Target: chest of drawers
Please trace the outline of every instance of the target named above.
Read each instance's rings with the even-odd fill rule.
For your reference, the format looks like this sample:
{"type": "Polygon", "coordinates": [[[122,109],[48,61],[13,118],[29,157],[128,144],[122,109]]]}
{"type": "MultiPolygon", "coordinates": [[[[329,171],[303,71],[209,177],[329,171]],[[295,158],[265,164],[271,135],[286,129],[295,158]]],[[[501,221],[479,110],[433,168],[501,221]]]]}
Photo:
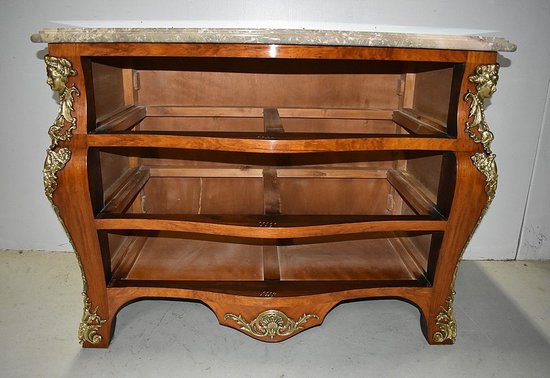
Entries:
{"type": "Polygon", "coordinates": [[[33,36],[34,42],[49,42],[46,64],[49,84],[59,95],[59,112],[49,131],[51,142],[44,167],[45,192],[70,238],[82,270],[84,310],[78,337],[84,347],[108,347],[117,311],[130,302],[151,297],[200,300],[215,313],[220,323],[263,341],[278,342],[321,323],[329,310],[342,301],[365,298],[401,298],[419,307],[426,340],[432,344],[452,344],[457,334],[453,313],[454,283],[458,262],[471,234],[494,196],[497,183],[495,156],[491,150],[492,134],[484,117],[484,101],[495,92],[499,71],[495,50],[513,51],[513,45],[499,38],[440,37],[370,33],[254,30],[45,30],[33,36]]]}

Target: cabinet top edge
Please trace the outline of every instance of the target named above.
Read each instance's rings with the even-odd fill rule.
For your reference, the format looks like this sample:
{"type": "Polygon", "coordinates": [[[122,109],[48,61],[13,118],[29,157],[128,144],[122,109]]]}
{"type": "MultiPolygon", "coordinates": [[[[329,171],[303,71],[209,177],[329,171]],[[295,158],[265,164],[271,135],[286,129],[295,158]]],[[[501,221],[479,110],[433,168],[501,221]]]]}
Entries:
{"type": "Polygon", "coordinates": [[[372,47],[415,48],[457,50],[492,51],[512,52],[516,50],[516,45],[503,38],[486,36],[446,35],[378,32],[319,30],[293,29],[239,29],[217,28],[84,28],[47,28],[31,36],[31,41],[37,43],[202,43],[225,44],[266,44],[301,45],[349,46],[372,47]]]}

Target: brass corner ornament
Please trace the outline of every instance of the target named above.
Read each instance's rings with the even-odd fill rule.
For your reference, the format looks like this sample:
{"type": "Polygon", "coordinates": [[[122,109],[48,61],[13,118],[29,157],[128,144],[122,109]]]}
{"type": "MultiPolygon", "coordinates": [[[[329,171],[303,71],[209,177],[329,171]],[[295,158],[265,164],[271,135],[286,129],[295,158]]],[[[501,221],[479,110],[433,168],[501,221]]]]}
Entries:
{"type": "Polygon", "coordinates": [[[43,177],[45,193],[46,197],[53,203],[53,194],[57,187],[57,172],[64,168],[66,164],[70,158],[71,154],[70,150],[67,148],[62,148],[56,151],[48,149],[43,171],[43,177]]]}
{"type": "Polygon", "coordinates": [[[46,55],[44,59],[48,76],[47,83],[59,96],[59,108],[57,116],[54,122],[50,127],[48,133],[51,139],[51,143],[48,149],[43,171],[43,178],[45,190],[45,194],[55,208],[53,201],[53,194],[57,188],[57,173],[65,167],[71,156],[71,151],[67,148],[58,148],[59,142],[70,140],[73,132],[77,126],[77,119],[72,115],[74,102],[73,95],[79,96],[81,92],[74,86],[67,88],[68,76],[76,76],[76,71],[72,68],[72,64],[66,59],[46,55]]]}
{"type": "Polygon", "coordinates": [[[87,297],[86,293],[82,293],[84,300],[84,309],[82,319],[80,324],[78,334],[78,338],[81,345],[86,341],[92,344],[99,344],[102,340],[102,336],[97,333],[101,327],[106,320],[101,319],[99,315],[97,315],[98,307],[91,311],[92,306],[88,297],[87,297]]]}
{"type": "Polygon", "coordinates": [[[456,291],[452,290],[450,296],[446,301],[445,306],[441,307],[441,310],[434,320],[436,320],[436,324],[439,328],[439,330],[433,334],[433,340],[436,342],[441,343],[447,340],[452,340],[450,341],[455,342],[457,334],[457,324],[455,318],[454,319],[453,307],[455,292],[456,291]]]}
{"type": "Polygon", "coordinates": [[[58,114],[54,122],[50,127],[48,133],[51,138],[51,144],[50,149],[55,149],[60,141],[68,141],[71,137],[73,132],[77,126],[77,119],[71,114],[74,110],[73,106],[74,100],[73,95],[80,96],[80,93],[74,84],[70,87],[67,87],[68,77],[72,76],[76,76],[76,71],[72,68],[72,64],[66,59],[46,55],[44,59],[46,66],[48,79],[47,80],[48,85],[59,95],[59,109],[58,114]],[[69,127],[65,129],[66,125],[69,127]]]}
{"type": "Polygon", "coordinates": [[[471,100],[470,108],[468,117],[472,120],[466,122],[466,131],[470,137],[477,143],[482,144],[484,150],[487,154],[491,154],[491,143],[494,139],[494,135],[490,130],[485,118],[484,109],[484,101],[492,96],[496,89],[496,85],[499,78],[499,64],[492,64],[490,65],[483,65],[477,66],[474,74],[469,77],[469,81],[476,84],[476,94],[468,91],[464,98],[466,101],[471,100]]]}
{"type": "Polygon", "coordinates": [[[474,165],[485,177],[486,180],[487,208],[493,200],[496,192],[498,177],[496,161],[496,156],[492,153],[491,144],[494,138],[494,134],[490,130],[485,118],[484,109],[484,101],[489,98],[495,93],[497,84],[499,77],[499,64],[478,65],[473,75],[469,76],[469,81],[476,85],[476,94],[468,91],[463,99],[471,102],[468,116],[470,120],[466,122],[466,131],[470,137],[474,142],[479,143],[483,146],[483,152],[476,153],[471,158],[474,165]]]}
{"type": "Polygon", "coordinates": [[[232,313],[225,314],[224,319],[226,320],[230,319],[236,321],[241,327],[240,329],[245,331],[257,337],[268,337],[272,339],[276,336],[288,336],[301,329],[303,329],[302,325],[312,318],[319,319],[319,316],[315,314],[304,314],[296,321],[290,318],[282,312],[277,310],[266,310],[258,315],[256,318],[249,322],[240,315],[230,314],[232,313]]]}
{"type": "Polygon", "coordinates": [[[495,196],[496,191],[498,182],[498,176],[496,162],[495,160],[496,156],[495,154],[475,153],[471,158],[474,165],[481,173],[485,176],[486,182],[485,190],[487,195],[487,208],[493,200],[495,196]]]}

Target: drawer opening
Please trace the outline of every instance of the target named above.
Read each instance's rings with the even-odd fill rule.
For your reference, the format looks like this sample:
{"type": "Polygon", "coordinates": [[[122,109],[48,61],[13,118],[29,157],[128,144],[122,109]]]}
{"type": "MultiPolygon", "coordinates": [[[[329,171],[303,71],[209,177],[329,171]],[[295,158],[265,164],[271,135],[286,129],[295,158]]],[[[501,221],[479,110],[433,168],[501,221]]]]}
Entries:
{"type": "Polygon", "coordinates": [[[108,278],[110,287],[137,286],[175,287],[258,296],[263,292],[271,292],[273,296],[290,296],[305,293],[317,293],[358,288],[383,287],[399,285],[406,286],[430,286],[430,275],[438,253],[440,233],[372,233],[333,237],[321,237],[301,239],[267,240],[198,235],[189,233],[120,231],[102,234],[110,257],[111,274],[108,278]]]}
{"type": "Polygon", "coordinates": [[[212,133],[224,136],[237,133],[241,137],[259,137],[271,133],[265,129],[266,114],[275,111],[285,133],[279,133],[278,138],[314,138],[316,134],[330,134],[334,136],[366,135],[456,137],[456,116],[458,96],[464,65],[454,63],[340,60],[216,58],[167,58],[155,57],[107,58],[85,59],[93,86],[89,99],[88,109],[93,120],[87,127],[91,133],[198,135],[212,133]]]}
{"type": "Polygon", "coordinates": [[[336,223],[365,222],[372,220],[444,220],[448,213],[454,182],[454,155],[449,153],[397,152],[342,154],[287,155],[267,156],[256,154],[225,154],[202,152],[131,149],[103,149],[91,151],[89,158],[98,161],[99,172],[90,177],[91,193],[95,194],[94,207],[98,218],[168,219],[248,225],[252,227],[275,226],[286,227],[336,223]]]}

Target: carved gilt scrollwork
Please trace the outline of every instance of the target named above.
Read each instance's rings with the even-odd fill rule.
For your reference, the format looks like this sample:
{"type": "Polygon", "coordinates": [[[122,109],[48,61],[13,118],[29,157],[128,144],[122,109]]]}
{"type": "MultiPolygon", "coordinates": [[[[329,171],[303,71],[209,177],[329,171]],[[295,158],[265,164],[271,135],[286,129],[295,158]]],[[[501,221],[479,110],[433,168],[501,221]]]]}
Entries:
{"type": "Polygon", "coordinates": [[[259,314],[256,318],[249,322],[240,315],[237,315],[229,313],[224,316],[226,320],[230,319],[236,321],[241,327],[240,329],[245,331],[257,337],[268,337],[272,339],[276,336],[288,336],[303,328],[302,325],[312,318],[319,319],[319,316],[315,314],[304,314],[296,321],[290,318],[282,312],[277,310],[268,310],[259,314]]]}
{"type": "Polygon", "coordinates": [[[44,165],[43,176],[45,192],[46,196],[50,201],[54,207],[53,202],[53,194],[57,187],[57,172],[64,168],[70,158],[71,154],[70,150],[67,148],[61,148],[57,150],[48,149],[46,159],[44,165]]]}
{"type": "Polygon", "coordinates": [[[72,245],[80,268],[83,282],[83,288],[84,306],[82,319],[79,327],[78,336],[80,343],[86,341],[93,344],[101,343],[102,337],[97,333],[105,321],[97,315],[98,307],[91,311],[92,305],[87,294],[87,282],[81,260],[57,207],[53,201],[53,195],[58,186],[57,179],[57,173],[64,168],[71,158],[71,150],[67,147],[59,147],[59,143],[70,140],[77,125],[77,119],[73,115],[74,96],[81,96],[75,85],[67,87],[68,77],[77,75],[71,64],[67,59],[47,55],[44,59],[46,64],[48,78],[47,83],[59,95],[59,108],[57,116],[54,122],[49,128],[48,133],[52,141],[48,148],[43,171],[43,178],[45,194],[50,202],[72,245]]]}
{"type": "Polygon", "coordinates": [[[48,78],[47,83],[59,96],[59,108],[57,116],[54,122],[50,127],[48,133],[51,139],[51,143],[47,151],[47,155],[44,165],[44,178],[45,194],[55,208],[53,201],[53,194],[57,188],[57,173],[65,167],[71,156],[71,151],[66,147],[62,148],[58,148],[59,142],[70,140],[71,136],[77,125],[77,119],[71,114],[74,110],[73,106],[74,100],[73,95],[79,96],[80,93],[75,86],[67,88],[68,76],[76,76],[76,72],[72,67],[71,63],[66,59],[47,55],[44,59],[46,64],[47,74],[48,78]]]}
{"type": "Polygon", "coordinates": [[[499,64],[478,65],[473,75],[469,76],[469,81],[476,85],[476,94],[468,91],[463,99],[470,102],[469,119],[466,123],[466,131],[475,143],[480,143],[483,147],[483,152],[474,154],[471,158],[474,165],[485,177],[486,180],[487,208],[494,198],[496,192],[498,179],[496,160],[496,156],[492,153],[491,144],[495,136],[490,130],[485,118],[484,109],[484,101],[492,96],[496,91],[496,87],[499,77],[499,64]]]}
{"type": "Polygon", "coordinates": [[[468,91],[465,96],[466,101],[471,100],[469,115],[470,120],[466,122],[466,131],[470,137],[477,143],[482,144],[484,150],[487,154],[491,154],[491,143],[494,139],[494,135],[490,130],[485,118],[484,109],[484,101],[492,96],[496,89],[496,85],[499,78],[499,64],[492,64],[490,65],[481,65],[477,67],[474,74],[469,77],[469,81],[476,84],[476,94],[468,91]]]}
{"type": "Polygon", "coordinates": [[[476,94],[468,91],[464,97],[465,101],[470,101],[469,118],[470,120],[466,122],[466,131],[473,141],[482,145],[484,152],[474,154],[471,158],[474,165],[485,177],[486,181],[487,207],[491,203],[494,198],[496,191],[498,179],[497,167],[495,159],[497,157],[492,153],[491,144],[495,136],[490,130],[485,118],[484,109],[484,101],[489,98],[495,93],[497,84],[499,77],[499,64],[492,64],[477,66],[473,75],[469,76],[469,81],[476,85],[476,94]]]}
{"type": "Polygon", "coordinates": [[[433,337],[434,341],[440,343],[450,339],[453,343],[456,339],[457,333],[457,324],[455,318],[454,319],[453,306],[455,293],[453,289],[450,295],[446,302],[445,306],[442,307],[440,313],[435,317],[437,327],[439,327],[440,331],[434,333],[433,337]]]}
{"type": "Polygon", "coordinates": [[[471,158],[474,165],[481,173],[485,176],[486,182],[485,190],[487,195],[487,207],[494,199],[497,187],[498,176],[495,158],[496,158],[496,154],[475,153],[471,158]]]}
{"type": "Polygon", "coordinates": [[[83,293],[84,301],[84,307],[82,319],[79,327],[78,336],[79,341],[81,344],[86,341],[92,344],[97,344],[102,341],[102,337],[97,333],[103,324],[106,320],[101,319],[97,314],[98,307],[91,311],[92,306],[89,299],[85,293],[83,293]]]}
{"type": "Polygon", "coordinates": [[[55,149],[58,145],[60,141],[69,141],[73,132],[77,126],[77,119],[71,114],[74,110],[73,106],[74,100],[73,95],[80,96],[80,91],[73,85],[67,88],[68,77],[76,75],[76,71],[72,68],[72,64],[65,58],[60,58],[47,55],[44,59],[47,67],[48,84],[59,96],[59,107],[58,114],[54,122],[49,128],[48,133],[51,139],[51,144],[50,149],[55,149]]]}

